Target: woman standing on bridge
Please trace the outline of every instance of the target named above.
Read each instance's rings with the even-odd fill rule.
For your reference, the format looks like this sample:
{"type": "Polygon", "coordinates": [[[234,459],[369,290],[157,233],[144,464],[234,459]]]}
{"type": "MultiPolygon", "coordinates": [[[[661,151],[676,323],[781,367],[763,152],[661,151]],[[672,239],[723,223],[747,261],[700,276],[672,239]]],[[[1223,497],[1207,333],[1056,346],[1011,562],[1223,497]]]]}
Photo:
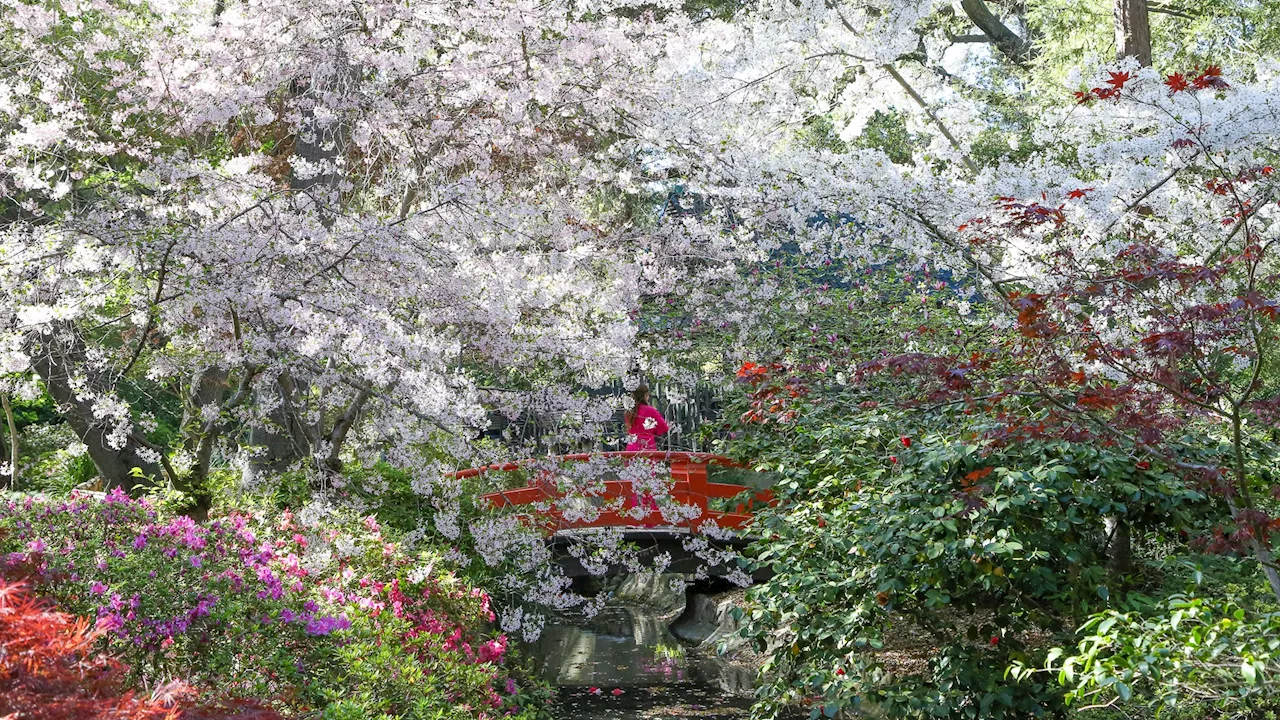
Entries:
{"type": "Polygon", "coordinates": [[[629,435],[626,450],[630,451],[641,450],[657,450],[656,437],[668,433],[668,424],[658,410],[650,405],[650,393],[647,385],[641,384],[632,393],[634,408],[626,412],[624,416],[629,435]]]}

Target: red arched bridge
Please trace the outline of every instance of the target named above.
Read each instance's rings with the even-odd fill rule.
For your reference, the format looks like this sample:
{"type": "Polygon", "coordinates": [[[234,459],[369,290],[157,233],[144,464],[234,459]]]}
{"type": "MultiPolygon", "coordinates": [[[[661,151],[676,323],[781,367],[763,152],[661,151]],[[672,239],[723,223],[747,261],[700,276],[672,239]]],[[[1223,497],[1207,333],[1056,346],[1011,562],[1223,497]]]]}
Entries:
{"type": "MultiPolygon", "coordinates": [[[[716,510],[711,505],[710,500],[738,498],[752,489],[743,484],[711,482],[708,475],[708,466],[736,468],[746,467],[723,456],[704,453],[647,450],[574,454],[550,457],[540,460],[526,460],[463,470],[453,474],[459,479],[478,476],[486,473],[516,471],[538,463],[557,462],[585,462],[598,458],[629,460],[638,458],[667,465],[672,482],[669,495],[675,502],[698,508],[701,512],[697,517],[670,525],[697,532],[705,522],[712,521],[721,528],[741,529],[751,520],[754,506],[773,503],[772,491],[764,489],[742,499],[730,510],[716,510]]],[[[495,508],[552,503],[553,509],[543,514],[552,530],[606,527],[652,526],[653,522],[642,522],[617,510],[604,509],[591,520],[567,520],[553,505],[566,497],[557,490],[550,471],[544,470],[531,486],[493,492],[481,497],[495,508]]],[[[630,480],[604,480],[604,494],[595,496],[606,509],[620,501],[623,505],[639,497],[630,480]]]]}
{"type": "MultiPolygon", "coordinates": [[[[623,538],[657,554],[668,552],[672,558],[669,572],[694,572],[699,560],[686,548],[690,535],[701,534],[709,521],[721,529],[740,530],[750,522],[757,507],[775,504],[771,490],[758,490],[737,483],[711,482],[708,467],[741,468],[746,467],[718,454],[649,450],[573,454],[491,465],[452,473],[459,480],[495,472],[509,472],[535,467],[532,485],[496,491],[482,496],[493,508],[527,508],[546,528],[550,545],[564,547],[573,544],[589,528],[622,528],[623,538]],[[665,466],[670,475],[670,499],[686,508],[695,507],[699,510],[680,513],[694,516],[670,522],[664,519],[656,504],[635,488],[629,479],[604,479],[603,492],[586,497],[597,505],[597,512],[565,514],[559,505],[566,497],[555,482],[555,470],[546,465],[593,461],[599,458],[623,461],[642,459],[665,466]],[[645,508],[644,518],[633,510],[637,504],[645,508]]],[[[571,556],[560,563],[569,577],[582,577],[589,573],[571,556]]],[[[740,548],[750,542],[747,537],[707,538],[710,544],[740,548]]],[[[726,575],[732,568],[709,568],[711,575],[726,575]]]]}

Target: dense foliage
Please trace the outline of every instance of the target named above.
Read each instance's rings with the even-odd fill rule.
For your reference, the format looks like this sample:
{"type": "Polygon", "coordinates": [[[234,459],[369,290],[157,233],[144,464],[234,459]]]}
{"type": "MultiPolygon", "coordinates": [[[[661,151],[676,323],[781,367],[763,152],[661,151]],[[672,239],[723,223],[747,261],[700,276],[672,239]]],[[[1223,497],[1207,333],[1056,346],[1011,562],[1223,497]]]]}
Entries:
{"type": "MultiPolygon", "coordinates": [[[[1193,471],[1220,457],[1225,445],[1205,440],[1192,424],[1164,431],[1157,455],[1120,440],[1127,428],[1144,427],[1139,416],[1105,420],[1120,437],[1090,435],[1048,412],[1031,384],[1018,385],[1026,358],[1012,349],[1030,339],[1016,319],[1000,322],[1002,307],[982,299],[956,300],[947,280],[920,268],[901,272],[881,269],[839,289],[779,270],[778,281],[796,288],[773,307],[755,358],[738,367],[734,431],[726,447],[777,474],[782,505],[758,522],[760,559],[777,573],[772,582],[751,591],[745,631],[765,654],[759,711],[766,715],[797,703],[829,716],[856,709],[903,717],[1058,717],[1077,702],[1113,700],[1175,705],[1213,700],[1246,714],[1259,706],[1272,679],[1276,601],[1231,523],[1230,501],[1193,471]]],[[[1113,409],[1108,403],[1079,403],[1100,420],[1113,409]]]]}

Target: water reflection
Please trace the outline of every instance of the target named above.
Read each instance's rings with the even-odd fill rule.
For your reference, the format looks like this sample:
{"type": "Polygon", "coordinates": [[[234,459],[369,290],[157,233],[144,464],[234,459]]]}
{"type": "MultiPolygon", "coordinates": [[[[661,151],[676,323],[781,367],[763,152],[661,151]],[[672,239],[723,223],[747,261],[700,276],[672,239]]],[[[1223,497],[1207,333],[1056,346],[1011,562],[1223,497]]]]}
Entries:
{"type": "Polygon", "coordinates": [[[666,628],[669,620],[644,607],[622,605],[608,609],[591,620],[547,626],[532,652],[539,659],[544,678],[561,688],[555,716],[559,720],[664,718],[674,720],[689,718],[736,720],[746,717],[750,703],[752,672],[700,652],[687,650],[666,628]]]}
{"type": "Polygon", "coordinates": [[[563,688],[553,712],[556,720],[720,720],[743,720],[749,716],[750,699],[727,695],[709,686],[682,684],[669,686],[636,688],[616,697],[610,694],[596,695],[585,694],[581,689],[563,688]]]}

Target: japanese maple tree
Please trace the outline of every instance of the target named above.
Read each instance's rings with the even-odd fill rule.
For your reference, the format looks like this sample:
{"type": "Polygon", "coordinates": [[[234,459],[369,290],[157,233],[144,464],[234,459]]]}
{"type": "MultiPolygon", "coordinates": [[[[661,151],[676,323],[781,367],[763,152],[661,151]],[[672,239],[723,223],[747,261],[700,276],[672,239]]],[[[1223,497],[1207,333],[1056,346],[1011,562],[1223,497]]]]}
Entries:
{"type": "Polygon", "coordinates": [[[238,701],[221,708],[195,706],[185,702],[196,695],[191,688],[178,680],[158,688],[148,697],[125,688],[121,664],[101,651],[98,642],[103,631],[88,620],[60,612],[35,596],[25,584],[0,579],[0,698],[0,717],[39,720],[88,719],[167,720],[192,719],[223,720],[274,720],[282,716],[257,702],[238,701]]]}

